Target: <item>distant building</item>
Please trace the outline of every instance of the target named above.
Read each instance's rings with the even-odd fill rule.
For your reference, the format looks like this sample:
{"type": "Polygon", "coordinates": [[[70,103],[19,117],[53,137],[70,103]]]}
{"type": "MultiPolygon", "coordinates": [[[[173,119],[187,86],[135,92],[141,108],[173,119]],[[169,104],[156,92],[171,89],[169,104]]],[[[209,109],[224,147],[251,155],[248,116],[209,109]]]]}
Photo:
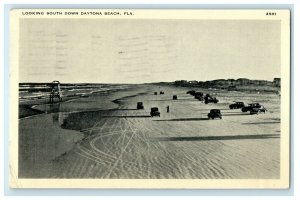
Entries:
{"type": "Polygon", "coordinates": [[[266,85],[269,86],[273,86],[273,82],[271,81],[267,81],[266,85]]]}
{"type": "Polygon", "coordinates": [[[281,78],[274,78],[273,83],[274,86],[279,87],[281,86],[281,78]]]}
{"type": "Polygon", "coordinates": [[[191,85],[194,86],[198,85],[198,81],[194,80],[190,81],[187,83],[191,85]]]}
{"type": "Polygon", "coordinates": [[[254,84],[257,85],[267,85],[267,82],[269,81],[263,80],[253,80],[254,84]]]}
{"type": "Polygon", "coordinates": [[[215,85],[215,82],[213,81],[205,81],[204,84],[205,86],[210,87],[215,85]]]}
{"type": "Polygon", "coordinates": [[[228,81],[224,79],[219,79],[218,82],[219,85],[227,85],[228,83],[228,81]]]}
{"type": "Polygon", "coordinates": [[[198,86],[203,87],[205,85],[203,81],[199,81],[198,84],[198,86]]]}
{"type": "Polygon", "coordinates": [[[275,86],[280,87],[280,78],[274,78],[274,81],[260,80],[252,80],[245,78],[240,78],[236,80],[234,79],[219,79],[207,81],[198,81],[194,80],[190,81],[184,80],[179,80],[175,81],[175,86],[188,87],[186,86],[199,87],[214,87],[227,89],[226,88],[234,89],[238,86],[251,86],[249,85],[256,86],[275,86]]]}
{"type": "Polygon", "coordinates": [[[180,83],[181,82],[177,80],[174,82],[175,86],[181,86],[180,83]]]}
{"type": "Polygon", "coordinates": [[[236,83],[235,79],[228,79],[227,82],[228,85],[235,85],[236,83]]]}
{"type": "Polygon", "coordinates": [[[237,79],[237,82],[241,85],[246,85],[250,83],[250,80],[245,78],[239,78],[241,79],[237,79]]]}
{"type": "Polygon", "coordinates": [[[184,86],[188,86],[188,81],[186,80],[181,80],[181,85],[184,86]]]}
{"type": "Polygon", "coordinates": [[[188,81],[186,80],[178,80],[176,81],[175,82],[175,86],[187,86],[188,85],[188,81]]]}

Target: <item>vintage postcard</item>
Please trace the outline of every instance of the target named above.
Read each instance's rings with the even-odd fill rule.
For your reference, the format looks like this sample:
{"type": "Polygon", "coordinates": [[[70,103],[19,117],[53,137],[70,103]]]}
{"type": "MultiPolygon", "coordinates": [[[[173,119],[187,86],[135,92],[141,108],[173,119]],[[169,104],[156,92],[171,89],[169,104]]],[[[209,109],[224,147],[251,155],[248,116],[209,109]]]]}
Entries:
{"type": "Polygon", "coordinates": [[[186,9],[169,10],[133,9],[17,9],[10,12],[10,186],[14,188],[209,188],[289,188],[290,171],[290,10],[208,10],[186,9]]]}

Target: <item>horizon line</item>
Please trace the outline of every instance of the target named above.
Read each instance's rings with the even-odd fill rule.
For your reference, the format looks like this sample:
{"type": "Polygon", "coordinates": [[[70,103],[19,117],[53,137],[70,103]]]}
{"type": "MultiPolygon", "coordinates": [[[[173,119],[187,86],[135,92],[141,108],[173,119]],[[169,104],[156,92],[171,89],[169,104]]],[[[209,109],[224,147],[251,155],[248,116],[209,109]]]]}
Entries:
{"type": "MultiPolygon", "coordinates": [[[[135,83],[112,83],[106,82],[108,83],[98,82],[59,82],[62,84],[108,84],[112,85],[113,84],[117,85],[122,84],[132,85],[137,84],[146,84],[163,83],[174,83],[176,81],[183,81],[181,80],[188,81],[194,81],[203,82],[219,80],[229,80],[231,79],[236,80],[240,79],[257,80],[268,81],[272,82],[271,80],[263,79],[259,79],[241,78],[236,78],[238,79],[230,78],[226,78],[228,79],[222,78],[224,79],[220,78],[219,79],[205,80],[206,81],[196,80],[190,80],[180,79],[172,81],[161,81],[153,82],[135,83]]],[[[19,84],[28,84],[32,83],[39,84],[45,84],[53,82],[51,81],[47,82],[19,82],[19,84]]],[[[282,78],[280,77],[274,77],[273,79],[274,81],[274,78],[282,78]]]]}

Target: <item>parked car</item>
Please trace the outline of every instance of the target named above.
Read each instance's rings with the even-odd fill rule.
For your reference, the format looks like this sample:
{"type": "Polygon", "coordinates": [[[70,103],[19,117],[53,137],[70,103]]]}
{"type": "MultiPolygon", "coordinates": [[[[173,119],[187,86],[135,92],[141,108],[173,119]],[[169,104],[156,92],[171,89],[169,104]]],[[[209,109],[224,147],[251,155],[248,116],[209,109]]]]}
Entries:
{"type": "Polygon", "coordinates": [[[261,105],[260,107],[255,107],[250,110],[250,114],[258,114],[263,112],[264,113],[267,111],[264,106],[261,105]]]}
{"type": "Polygon", "coordinates": [[[151,117],[156,116],[160,117],[160,113],[158,107],[153,107],[152,106],[151,111],[150,113],[151,117]]]}
{"type": "Polygon", "coordinates": [[[137,110],[142,109],[144,109],[143,102],[137,102],[137,110]]]}
{"type": "Polygon", "coordinates": [[[222,115],[220,109],[211,109],[209,113],[208,114],[208,118],[211,119],[219,118],[222,119],[222,115]]]}
{"type": "Polygon", "coordinates": [[[244,102],[235,102],[234,104],[230,104],[229,107],[231,109],[237,109],[245,107],[245,106],[244,102]]]}
{"type": "Polygon", "coordinates": [[[220,101],[214,97],[209,97],[211,96],[207,97],[204,97],[205,103],[205,104],[212,103],[217,103],[220,101]]]}
{"type": "Polygon", "coordinates": [[[200,99],[198,100],[203,99],[203,93],[201,92],[195,92],[194,95],[195,100],[196,99],[200,99]]]}
{"type": "Polygon", "coordinates": [[[208,93],[204,96],[205,104],[212,103],[217,103],[220,101],[214,97],[213,97],[208,93]]]}
{"type": "Polygon", "coordinates": [[[177,95],[173,95],[173,100],[177,100],[177,95]]]}
{"type": "Polygon", "coordinates": [[[157,95],[157,92],[154,92],[154,95],[157,95]]]}
{"type": "Polygon", "coordinates": [[[197,91],[193,90],[189,90],[191,91],[187,91],[186,94],[195,95],[195,92],[197,91]]]}
{"type": "Polygon", "coordinates": [[[254,108],[259,108],[261,105],[258,103],[251,103],[253,104],[248,104],[248,106],[246,106],[241,109],[243,111],[241,112],[246,112],[250,111],[254,108]]]}
{"type": "Polygon", "coordinates": [[[196,92],[194,93],[195,97],[196,95],[200,96],[204,96],[203,92],[196,92]]]}
{"type": "Polygon", "coordinates": [[[203,102],[204,101],[204,97],[203,96],[199,96],[195,99],[199,99],[198,100],[203,102]]]}
{"type": "Polygon", "coordinates": [[[160,91],[160,94],[164,94],[164,92],[162,91],[160,91]]]}
{"type": "Polygon", "coordinates": [[[209,98],[205,100],[205,104],[212,103],[217,103],[220,101],[214,97],[215,98],[209,98]]]}
{"type": "Polygon", "coordinates": [[[88,98],[90,96],[86,94],[81,94],[80,97],[83,98],[88,98]]]}

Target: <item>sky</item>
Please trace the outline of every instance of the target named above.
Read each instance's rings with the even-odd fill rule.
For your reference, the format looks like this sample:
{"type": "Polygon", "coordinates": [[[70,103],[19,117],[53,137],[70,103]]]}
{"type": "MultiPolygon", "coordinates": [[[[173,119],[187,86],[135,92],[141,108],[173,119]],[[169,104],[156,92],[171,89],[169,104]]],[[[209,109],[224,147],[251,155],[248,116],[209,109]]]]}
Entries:
{"type": "Polygon", "coordinates": [[[241,78],[272,80],[276,77],[280,77],[281,62],[280,57],[280,21],[262,20],[177,20],[127,19],[22,19],[20,23],[19,54],[19,82],[51,82],[56,79],[63,83],[134,83],[165,82],[180,80],[195,80],[202,81],[218,79],[241,78]]]}

